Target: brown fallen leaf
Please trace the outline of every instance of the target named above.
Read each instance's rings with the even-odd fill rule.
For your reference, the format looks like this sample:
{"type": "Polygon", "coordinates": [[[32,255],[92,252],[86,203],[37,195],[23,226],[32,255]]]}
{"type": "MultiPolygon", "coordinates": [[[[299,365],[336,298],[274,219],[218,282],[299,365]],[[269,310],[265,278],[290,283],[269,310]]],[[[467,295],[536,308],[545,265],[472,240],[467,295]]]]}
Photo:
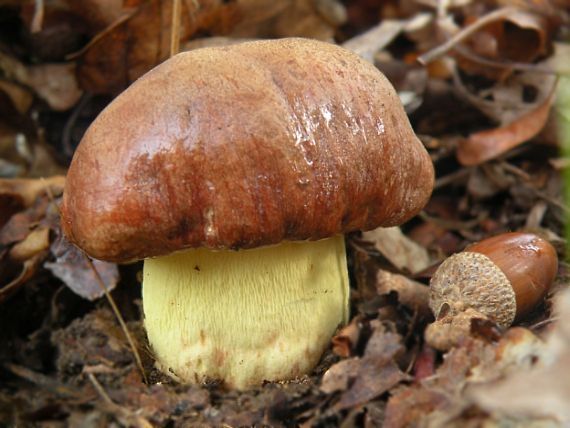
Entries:
{"type": "Polygon", "coordinates": [[[416,243],[404,235],[399,227],[391,227],[389,228],[378,228],[371,231],[363,232],[360,239],[365,243],[372,246],[378,251],[398,269],[404,271],[411,273],[415,273],[424,269],[430,265],[430,258],[427,250],[416,243]]]}
{"type": "Polygon", "coordinates": [[[508,344],[497,349],[497,359],[508,369],[508,376],[491,383],[480,385],[472,385],[467,392],[467,398],[488,412],[521,419],[534,420],[553,420],[564,426],[570,423],[570,372],[568,368],[570,361],[570,329],[567,324],[570,317],[570,293],[566,290],[558,294],[555,305],[558,321],[544,343],[532,334],[521,329],[511,336],[508,344]]]}
{"type": "MultiPolygon", "coordinates": [[[[170,48],[172,0],[150,0],[139,4],[127,15],[123,15],[95,36],[79,53],[78,64],[78,74],[81,87],[91,93],[113,94],[121,91],[136,79],[169,56],[170,48]]],[[[199,2],[185,0],[181,7],[180,40],[183,44],[196,34],[206,32],[214,36],[229,36],[233,38],[274,38],[292,36],[332,40],[336,26],[343,18],[343,6],[338,0],[277,0],[270,2],[259,0],[240,0],[229,2],[218,0],[203,0],[199,2]]]]}
{"type": "Polygon", "coordinates": [[[416,312],[420,318],[426,318],[431,316],[428,302],[429,300],[429,287],[419,282],[410,279],[402,275],[396,274],[380,269],[379,269],[376,275],[376,288],[379,295],[388,294],[391,292],[396,292],[398,296],[398,302],[402,305],[407,307],[416,312]]]}
{"type": "MultiPolygon", "coordinates": [[[[62,193],[65,180],[64,176],[56,176],[43,179],[0,179],[0,228],[2,228],[10,218],[14,214],[26,208],[30,207],[39,196],[44,195],[49,191],[52,195],[57,196],[62,193]]],[[[4,239],[0,238],[0,242],[5,244],[9,243],[4,239]]],[[[0,236],[7,232],[1,231],[0,236]]]]}
{"type": "MultiPolygon", "coordinates": [[[[333,407],[337,410],[341,410],[364,404],[384,393],[402,381],[409,377],[401,371],[393,359],[403,350],[401,338],[398,334],[390,332],[379,322],[375,322],[373,333],[366,347],[364,356],[356,360],[358,364],[358,370],[352,367],[356,372],[354,379],[348,390],[344,391],[339,400],[333,407]]],[[[344,363],[348,365],[357,363],[344,363]]]]}
{"type": "Polygon", "coordinates": [[[360,357],[356,357],[338,362],[328,369],[323,376],[320,388],[321,391],[327,394],[330,394],[337,391],[345,391],[350,386],[350,382],[357,376],[361,365],[360,357]]]}
{"type": "Polygon", "coordinates": [[[7,54],[0,52],[0,69],[7,79],[32,89],[37,96],[47,102],[51,108],[57,111],[61,111],[69,109],[78,101],[82,94],[77,82],[75,71],[75,64],[71,63],[51,64],[43,64],[27,66],[7,54]]]}
{"type": "MultiPolygon", "coordinates": [[[[170,45],[172,0],[149,0],[138,5],[134,11],[110,25],[95,36],[79,54],[77,72],[81,87],[89,92],[99,94],[114,94],[120,92],[132,82],[156,65],[165,60],[170,54],[170,45]]],[[[219,0],[208,0],[199,2],[182,2],[180,30],[180,39],[184,42],[193,34],[200,30],[209,30],[213,33],[227,33],[238,18],[235,3],[225,4],[219,0]]]]}
{"type": "MultiPolygon", "coordinates": [[[[551,50],[551,34],[552,23],[543,15],[519,9],[513,8],[512,12],[495,21],[488,24],[472,35],[465,44],[456,46],[455,50],[459,67],[468,73],[496,80],[503,80],[513,72],[513,63],[531,63],[551,50]],[[490,65],[489,60],[503,65],[502,67],[490,65]]],[[[468,17],[467,25],[478,17],[468,17]]]]}
{"type": "Polygon", "coordinates": [[[462,165],[468,166],[477,165],[489,160],[496,158],[513,148],[527,141],[539,133],[547,121],[550,109],[554,99],[554,89],[551,94],[534,110],[525,114],[508,125],[495,129],[482,131],[472,134],[468,139],[460,141],[457,151],[457,158],[462,165]]]}
{"type": "Polygon", "coordinates": [[[417,426],[419,421],[423,421],[425,427],[429,427],[427,419],[428,415],[432,415],[440,408],[448,403],[448,399],[444,391],[439,391],[435,389],[429,389],[425,388],[420,385],[414,385],[410,387],[398,388],[393,389],[389,400],[382,426],[385,428],[405,428],[417,426]]]}
{"type": "Polygon", "coordinates": [[[361,324],[363,321],[363,317],[359,314],[354,317],[348,325],[344,327],[331,339],[333,352],[337,355],[345,358],[354,355],[355,349],[358,344],[361,333],[361,324]]]}
{"type": "Polygon", "coordinates": [[[56,111],[64,111],[69,109],[75,105],[80,99],[82,92],[78,85],[76,77],[76,67],[74,63],[64,63],[62,64],[42,64],[29,67],[27,77],[24,83],[31,87],[40,98],[47,102],[52,109],[56,111]]]}
{"type": "Polygon", "coordinates": [[[24,262],[40,253],[45,252],[50,246],[49,234],[50,230],[49,227],[43,226],[39,226],[39,227],[31,231],[25,239],[19,242],[12,247],[9,253],[10,258],[15,261],[24,262]]]}
{"type": "Polygon", "coordinates": [[[58,236],[51,246],[51,251],[55,258],[55,262],[47,262],[43,265],[49,270],[75,293],[84,298],[92,301],[102,297],[106,291],[102,288],[96,273],[92,269],[96,269],[107,290],[110,291],[116,287],[119,279],[119,272],[116,264],[106,262],[97,260],[93,260],[93,268],[89,264],[86,255],[80,250],[66,240],[61,233],[58,236]]]}
{"type": "Polygon", "coordinates": [[[33,97],[29,90],[18,84],[8,81],[0,80],[0,92],[4,92],[9,98],[18,113],[22,115],[26,114],[29,110],[33,102],[33,97]]]}
{"type": "Polygon", "coordinates": [[[26,282],[34,276],[41,265],[41,263],[47,255],[47,250],[42,252],[38,253],[23,262],[21,270],[19,275],[8,283],[2,286],[0,283],[0,303],[4,302],[23,286],[26,282]]]}

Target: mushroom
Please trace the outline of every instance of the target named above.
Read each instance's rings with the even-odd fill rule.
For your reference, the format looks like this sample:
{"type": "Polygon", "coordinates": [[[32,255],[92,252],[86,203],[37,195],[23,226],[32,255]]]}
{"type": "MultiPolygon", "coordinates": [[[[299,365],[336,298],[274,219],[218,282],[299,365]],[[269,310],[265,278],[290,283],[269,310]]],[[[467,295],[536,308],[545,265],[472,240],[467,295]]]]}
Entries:
{"type": "Polygon", "coordinates": [[[394,89],[375,67],[336,45],[305,39],[283,39],[201,49],[177,55],[147,73],[116,98],[93,122],[76,151],[68,173],[62,207],[62,223],[67,237],[92,257],[117,262],[144,259],[143,304],[146,331],[160,369],[183,382],[201,382],[208,379],[222,379],[228,386],[243,389],[268,380],[286,380],[308,373],[317,364],[336,329],[348,320],[349,287],[343,233],[401,224],[416,214],[425,205],[433,186],[433,167],[425,148],[415,136],[394,89]]]}

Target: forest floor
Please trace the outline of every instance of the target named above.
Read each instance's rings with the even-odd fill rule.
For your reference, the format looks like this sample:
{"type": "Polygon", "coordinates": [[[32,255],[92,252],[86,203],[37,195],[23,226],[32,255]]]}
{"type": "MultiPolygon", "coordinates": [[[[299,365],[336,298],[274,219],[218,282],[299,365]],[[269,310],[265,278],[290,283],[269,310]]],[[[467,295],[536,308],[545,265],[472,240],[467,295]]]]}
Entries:
{"type": "Polygon", "coordinates": [[[125,0],[47,1],[0,0],[0,426],[28,427],[179,426],[359,426],[372,427],[567,426],[570,422],[570,301],[564,225],[569,210],[564,200],[564,175],[569,166],[570,104],[570,8],[564,0],[443,1],[429,0],[368,0],[182,1],[173,21],[172,0],[125,0]],[[333,41],[374,63],[396,87],[415,131],[432,158],[436,173],[435,189],[424,211],[401,227],[353,233],[346,237],[351,283],[351,322],[338,332],[317,368],[309,375],[288,382],[268,383],[248,391],[227,390],[222,384],[180,385],[155,369],[153,356],[144,332],[141,310],[141,263],[122,265],[90,260],[64,239],[60,228],[58,207],[64,187],[66,169],[84,132],[100,111],[135,79],[170,56],[172,34],[179,35],[181,51],[243,40],[294,36],[333,41]],[[429,280],[442,260],[475,242],[510,230],[536,233],[557,248],[559,263],[557,276],[545,298],[512,326],[506,329],[487,319],[474,319],[466,332],[449,351],[438,351],[424,341],[424,330],[435,320],[428,306],[429,280]]]}

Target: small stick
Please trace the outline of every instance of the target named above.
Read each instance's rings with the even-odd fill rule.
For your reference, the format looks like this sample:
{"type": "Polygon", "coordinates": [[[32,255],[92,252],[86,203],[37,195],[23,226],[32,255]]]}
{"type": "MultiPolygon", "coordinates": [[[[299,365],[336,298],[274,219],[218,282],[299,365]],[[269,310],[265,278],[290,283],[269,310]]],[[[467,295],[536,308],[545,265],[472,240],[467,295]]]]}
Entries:
{"type": "Polygon", "coordinates": [[[44,18],[45,10],[44,0],[35,0],[35,9],[33,18],[31,24],[31,33],[37,33],[42,30],[44,18]]]}
{"type": "Polygon", "coordinates": [[[107,404],[113,405],[115,404],[111,399],[92,373],[87,373],[87,375],[92,384],[93,385],[100,396],[107,404]]]}
{"type": "Polygon", "coordinates": [[[173,0],[172,18],[171,33],[170,55],[171,57],[175,55],[179,52],[180,38],[180,32],[181,10],[181,0],[173,0]]]}
{"type": "Polygon", "coordinates": [[[99,273],[95,267],[91,259],[82,251],[83,256],[94,273],[98,284],[104,292],[107,299],[116,317],[119,322],[134,355],[138,367],[143,377],[145,383],[149,383],[143,367],[142,360],[124,320],[115,302],[107,288],[99,273]]]}
{"type": "Polygon", "coordinates": [[[416,59],[423,65],[425,65],[440,57],[452,49],[463,40],[469,37],[483,27],[491,23],[505,18],[514,13],[518,12],[518,9],[511,7],[505,7],[494,11],[483,17],[472,24],[464,28],[443,44],[420,56],[416,59]]]}

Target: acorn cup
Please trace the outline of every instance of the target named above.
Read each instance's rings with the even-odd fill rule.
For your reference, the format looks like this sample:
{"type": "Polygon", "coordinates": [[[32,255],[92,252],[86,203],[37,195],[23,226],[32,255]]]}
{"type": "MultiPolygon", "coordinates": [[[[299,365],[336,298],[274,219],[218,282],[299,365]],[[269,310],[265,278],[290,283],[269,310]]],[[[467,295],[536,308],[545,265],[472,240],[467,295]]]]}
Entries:
{"type": "Polygon", "coordinates": [[[430,283],[430,308],[437,320],[426,329],[425,336],[426,342],[435,348],[444,351],[455,345],[461,338],[470,334],[472,319],[484,319],[494,323],[501,328],[507,328],[516,320],[526,315],[542,300],[556,277],[558,266],[558,258],[555,250],[551,244],[535,234],[514,232],[503,234],[483,240],[468,247],[462,252],[451,256],[443,262],[433,276],[430,283]]]}

